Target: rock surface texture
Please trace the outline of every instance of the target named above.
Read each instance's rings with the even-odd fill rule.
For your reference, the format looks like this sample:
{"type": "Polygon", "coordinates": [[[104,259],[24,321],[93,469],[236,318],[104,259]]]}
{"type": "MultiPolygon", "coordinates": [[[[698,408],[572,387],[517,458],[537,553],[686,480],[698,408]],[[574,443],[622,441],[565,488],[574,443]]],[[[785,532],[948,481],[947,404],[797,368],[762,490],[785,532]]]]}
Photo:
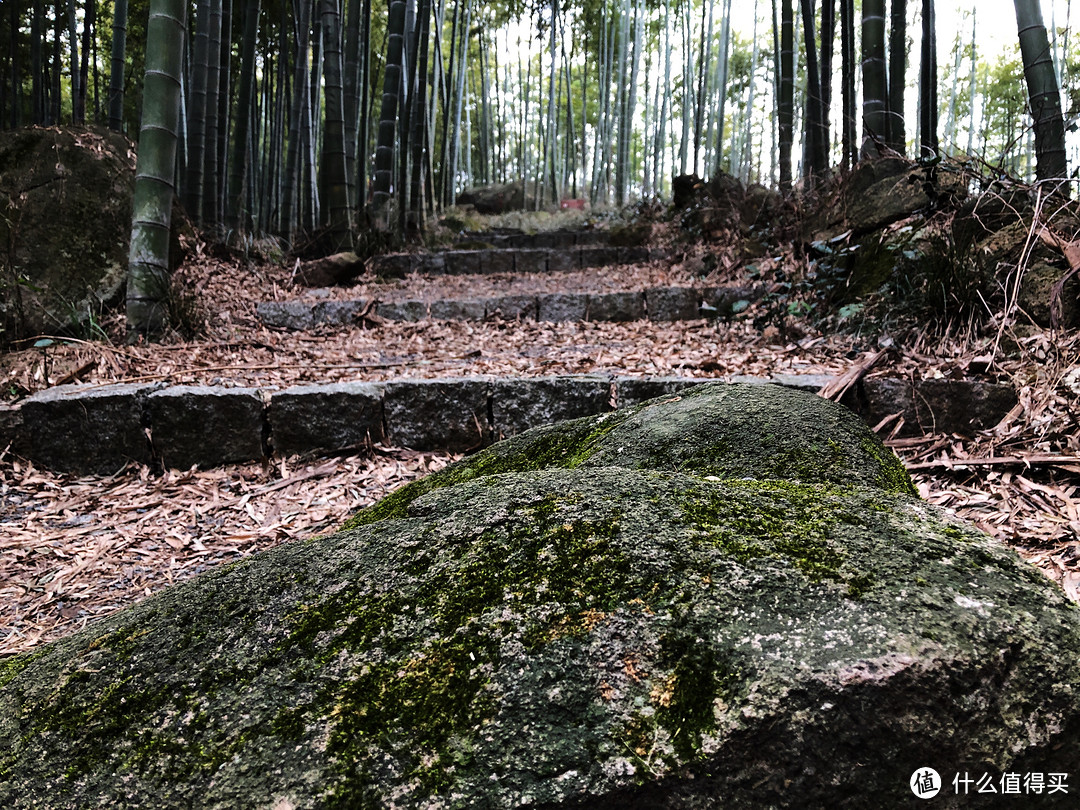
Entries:
{"type": "Polygon", "coordinates": [[[27,128],[0,136],[0,342],[77,328],[100,315],[104,307],[121,300],[132,214],[132,187],[134,176],[134,151],[123,135],[96,129],[27,128]]]}
{"type": "MultiPolygon", "coordinates": [[[[1009,551],[918,500],[902,466],[854,416],[828,402],[794,390],[733,384],[696,387],[627,409],[528,431],[423,479],[359,513],[336,534],[286,545],[179,585],[59,642],[0,665],[0,803],[5,807],[48,807],[710,808],[907,806],[911,773],[929,765],[940,772],[1073,771],[1080,758],[1080,615],[1051,583],[1009,551]]],[[[947,787],[934,805],[972,807],[947,787]]],[[[1076,798],[1042,795],[1037,807],[1076,798]]]]}

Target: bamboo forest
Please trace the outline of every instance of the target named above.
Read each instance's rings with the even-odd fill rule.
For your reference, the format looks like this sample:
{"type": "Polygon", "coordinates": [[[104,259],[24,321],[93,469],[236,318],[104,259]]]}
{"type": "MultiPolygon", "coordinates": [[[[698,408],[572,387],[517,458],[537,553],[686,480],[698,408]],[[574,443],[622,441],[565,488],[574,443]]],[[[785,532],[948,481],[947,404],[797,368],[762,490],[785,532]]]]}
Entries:
{"type": "Polygon", "coordinates": [[[866,142],[914,156],[962,153],[1021,177],[1064,175],[1063,113],[1071,122],[1080,101],[1071,50],[1071,4],[1054,3],[1048,17],[1037,0],[1015,0],[1016,18],[1031,41],[982,48],[979,29],[1004,10],[976,3],[953,10],[956,34],[947,42],[938,41],[933,0],[872,0],[739,2],[728,0],[580,0],[548,3],[404,0],[372,5],[371,0],[5,0],[0,27],[0,122],[4,126],[100,123],[138,139],[147,94],[178,92],[176,190],[190,215],[203,227],[293,235],[327,225],[346,231],[365,222],[402,230],[417,226],[470,185],[516,182],[527,184],[538,207],[563,198],[587,198],[594,206],[669,194],[673,175],[725,171],[746,182],[787,189],[794,180],[853,165],[866,142]],[[157,90],[147,86],[147,56],[176,58],[175,73],[157,90]]]}

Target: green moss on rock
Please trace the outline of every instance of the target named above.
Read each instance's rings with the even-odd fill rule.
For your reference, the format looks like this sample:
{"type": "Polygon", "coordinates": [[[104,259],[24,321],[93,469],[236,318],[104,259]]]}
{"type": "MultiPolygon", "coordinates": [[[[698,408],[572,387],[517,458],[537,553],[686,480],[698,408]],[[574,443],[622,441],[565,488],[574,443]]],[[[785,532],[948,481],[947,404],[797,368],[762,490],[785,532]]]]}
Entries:
{"type": "Polygon", "coordinates": [[[428,491],[495,474],[553,468],[616,467],[678,471],[694,475],[739,479],[775,479],[814,483],[877,485],[889,492],[917,493],[902,463],[865,424],[847,410],[805,392],[770,385],[732,384],[707,384],[617,411],[535,428],[490,447],[403,488],[353,516],[341,528],[346,529],[406,514],[408,504],[428,491]]]}
{"type": "Polygon", "coordinates": [[[931,750],[941,772],[978,766],[1068,771],[1080,756],[1080,618],[1058,589],[1004,548],[909,495],[857,431],[806,437],[817,449],[799,456],[779,430],[747,440],[775,453],[772,460],[745,460],[732,423],[711,407],[733,390],[713,387],[599,420],[580,420],[495,447],[439,474],[336,534],[285,545],[184,583],[0,670],[0,804],[14,808],[192,806],[400,808],[706,806],[722,795],[725,807],[894,805],[909,797],[908,778],[931,750]],[[677,430],[649,424],[671,418],[677,430]]]}

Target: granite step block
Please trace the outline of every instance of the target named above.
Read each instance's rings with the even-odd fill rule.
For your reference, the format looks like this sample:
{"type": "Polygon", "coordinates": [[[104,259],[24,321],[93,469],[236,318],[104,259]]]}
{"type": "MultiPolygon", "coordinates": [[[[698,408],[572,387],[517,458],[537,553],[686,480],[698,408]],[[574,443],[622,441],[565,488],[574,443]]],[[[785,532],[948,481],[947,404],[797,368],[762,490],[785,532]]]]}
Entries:
{"type": "Polygon", "coordinates": [[[568,293],[543,295],[538,298],[538,320],[554,322],[578,322],[586,320],[588,312],[589,296],[584,293],[568,293]]]}
{"type": "Polygon", "coordinates": [[[262,459],[265,455],[263,414],[264,406],[260,390],[251,388],[225,388],[213,386],[175,386],[150,393],[145,402],[155,453],[167,468],[188,469],[194,466],[206,467],[262,459]]]}
{"type": "Polygon", "coordinates": [[[469,451],[490,443],[492,432],[489,416],[490,384],[485,378],[470,377],[459,379],[412,380],[387,383],[384,390],[383,409],[388,441],[393,445],[419,450],[447,450],[453,452],[469,451]]]}
{"type": "Polygon", "coordinates": [[[538,300],[536,296],[524,295],[511,295],[485,299],[485,318],[491,318],[497,315],[506,320],[527,319],[536,320],[538,316],[538,300]]]}
{"type": "Polygon", "coordinates": [[[152,460],[151,447],[144,428],[144,402],[161,384],[118,384],[105,386],[68,385],[51,388],[33,395],[21,403],[22,423],[30,456],[36,463],[53,470],[105,474],[115,473],[130,461],[148,465],[152,460]]]}
{"type": "Polygon", "coordinates": [[[315,319],[312,306],[300,301],[271,301],[258,303],[256,307],[257,316],[262,323],[269,327],[297,331],[312,329],[315,324],[315,319]]]}
{"type": "Polygon", "coordinates": [[[315,324],[338,325],[346,325],[354,323],[357,317],[367,304],[365,300],[353,300],[351,301],[323,301],[312,306],[311,310],[315,324]]]}
{"type": "Polygon", "coordinates": [[[698,290],[688,287],[656,287],[645,290],[646,311],[650,321],[678,321],[691,320],[702,317],[700,310],[700,303],[701,297],[698,290]]]}
{"type": "Polygon", "coordinates": [[[511,436],[531,428],[563,420],[592,415],[612,410],[612,384],[609,378],[598,375],[572,376],[568,374],[548,377],[498,380],[492,383],[492,421],[496,439],[511,436]]]}
{"type": "Polygon", "coordinates": [[[641,320],[646,317],[644,293],[635,291],[598,294],[589,294],[588,300],[587,320],[592,321],[624,322],[641,320]]]}
{"type": "Polygon", "coordinates": [[[425,302],[417,301],[405,301],[403,302],[395,302],[379,303],[376,308],[377,315],[390,321],[401,322],[418,322],[424,320],[428,317],[428,306],[425,302]]]}
{"type": "Polygon", "coordinates": [[[268,411],[268,417],[274,453],[281,456],[314,451],[336,451],[361,447],[370,442],[381,442],[384,438],[383,409],[383,385],[357,382],[295,386],[273,394],[268,411]]]}
{"type": "Polygon", "coordinates": [[[456,300],[441,300],[432,302],[429,307],[429,317],[434,320],[478,321],[483,320],[486,314],[486,303],[484,299],[458,299],[456,300]]]}

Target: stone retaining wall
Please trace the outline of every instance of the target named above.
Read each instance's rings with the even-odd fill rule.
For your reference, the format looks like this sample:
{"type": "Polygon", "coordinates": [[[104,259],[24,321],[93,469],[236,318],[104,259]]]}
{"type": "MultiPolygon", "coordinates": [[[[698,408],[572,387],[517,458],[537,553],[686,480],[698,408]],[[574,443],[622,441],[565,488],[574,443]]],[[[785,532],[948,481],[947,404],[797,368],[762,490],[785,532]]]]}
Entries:
{"type": "MultiPolygon", "coordinates": [[[[422,450],[466,452],[535,426],[600,412],[669,394],[708,380],[679,377],[641,378],[600,375],[566,375],[530,378],[474,377],[301,385],[284,390],[155,384],[123,384],[104,386],[60,386],[35,394],[16,407],[0,406],[0,448],[57,471],[112,474],[129,461],[185,469],[193,465],[207,467],[305,452],[335,452],[359,447],[370,441],[422,450]]],[[[963,433],[994,426],[1016,403],[1015,393],[1008,385],[971,381],[930,380],[914,384],[898,379],[870,378],[849,391],[843,402],[873,426],[889,415],[901,414],[907,433],[928,430],[963,433]]],[[[731,381],[773,383],[815,392],[832,378],[820,375],[778,376],[768,379],[736,377],[731,381]]]]}

